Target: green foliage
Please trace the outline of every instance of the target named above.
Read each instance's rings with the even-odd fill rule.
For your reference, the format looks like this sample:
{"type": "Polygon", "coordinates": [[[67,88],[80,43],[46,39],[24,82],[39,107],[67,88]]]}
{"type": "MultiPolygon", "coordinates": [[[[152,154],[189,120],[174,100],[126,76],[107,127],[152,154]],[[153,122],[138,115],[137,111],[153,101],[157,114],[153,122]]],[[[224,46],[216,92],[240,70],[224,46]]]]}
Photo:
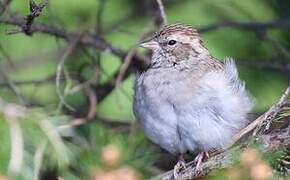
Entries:
{"type": "Polygon", "coordinates": [[[43,168],[52,167],[57,167],[60,169],[67,168],[70,162],[73,157],[73,153],[70,147],[71,145],[67,143],[62,139],[62,135],[58,131],[56,124],[67,123],[67,118],[59,116],[51,116],[38,109],[26,110],[25,108],[23,113],[22,108],[15,105],[1,104],[0,113],[1,132],[3,136],[1,136],[1,142],[2,144],[0,154],[1,162],[0,171],[4,173],[4,174],[8,172],[8,164],[11,160],[12,156],[19,156],[19,162],[22,162],[20,172],[14,172],[16,177],[27,179],[32,179],[37,168],[39,171],[43,168]],[[20,134],[17,136],[10,133],[17,131],[9,121],[12,121],[20,126],[20,134]],[[18,142],[16,148],[19,148],[20,154],[12,154],[12,145],[13,141],[18,142]],[[6,115],[10,109],[7,108],[13,108],[15,120],[6,115]],[[45,164],[41,163],[44,159],[48,159],[45,164]],[[22,141],[23,143],[23,150],[21,147],[22,141]],[[38,161],[42,164],[36,165],[38,161]],[[23,154],[23,158],[21,158],[21,154],[23,154]],[[38,169],[37,166],[41,166],[38,169]]]}
{"type": "Polygon", "coordinates": [[[7,131],[8,127],[7,123],[4,120],[3,115],[1,115],[0,120],[0,126],[1,140],[0,157],[0,172],[2,173],[7,172],[7,170],[9,159],[10,145],[9,132],[7,131]]]}
{"type": "MultiPolygon", "coordinates": [[[[60,105],[55,83],[54,79],[38,85],[31,84],[19,85],[20,92],[31,104],[24,117],[18,119],[22,131],[24,142],[24,159],[22,169],[17,179],[31,179],[39,164],[41,173],[50,173],[57,169],[57,174],[65,179],[88,179],[95,168],[105,168],[101,158],[102,147],[113,143],[121,152],[120,166],[132,166],[147,177],[151,175],[149,168],[159,151],[150,145],[142,132],[131,132],[127,129],[124,131],[101,124],[96,118],[74,130],[69,128],[65,130],[57,131],[60,126],[69,123],[72,118],[60,105]],[[36,110],[35,106],[41,107],[36,110]]],[[[57,65],[63,52],[68,44],[61,39],[57,39],[47,34],[35,33],[31,37],[23,34],[5,35],[5,31],[16,27],[0,24],[0,43],[16,67],[11,67],[3,53],[0,53],[0,65],[12,81],[22,81],[39,80],[51,77],[56,73],[57,65]]],[[[281,5],[276,2],[274,7],[272,1],[250,0],[241,1],[235,0],[194,0],[170,0],[165,8],[169,23],[181,22],[191,24],[197,27],[202,27],[223,21],[237,21],[241,22],[256,21],[267,21],[279,18],[281,14],[281,5]]],[[[100,84],[112,81],[112,77],[117,73],[122,63],[119,58],[107,52],[98,52],[93,48],[87,48],[77,47],[66,60],[64,66],[64,76],[61,80],[61,91],[65,98],[66,102],[82,113],[70,112],[75,116],[82,117],[87,110],[87,94],[82,90],[69,95],[68,91],[82,82],[88,81],[94,74],[95,70],[91,63],[100,64],[100,73],[98,79],[100,84]],[[95,62],[100,54],[100,62],[95,62]],[[73,77],[79,75],[79,80],[73,77]]],[[[139,13],[141,1],[119,0],[106,0],[102,17],[103,31],[101,36],[110,43],[125,50],[129,50],[136,42],[143,30],[152,21],[146,13],[139,13]]],[[[205,44],[213,55],[218,58],[232,57],[242,59],[241,64],[249,62],[266,62],[274,54],[281,55],[278,51],[265,42],[258,39],[255,33],[239,29],[223,28],[217,30],[201,34],[205,44]]],[[[73,32],[82,33],[88,31],[93,34],[96,30],[96,17],[99,0],[50,0],[40,17],[35,19],[35,23],[43,23],[73,32]]],[[[246,86],[256,100],[255,112],[259,113],[264,111],[282,94],[290,79],[280,72],[263,68],[256,68],[240,65],[239,70],[241,78],[246,81],[246,86]]],[[[129,123],[134,120],[132,109],[134,75],[130,75],[123,83],[121,87],[112,91],[108,96],[95,107],[97,117],[102,117],[129,123]]],[[[0,174],[7,174],[10,159],[11,143],[10,126],[0,106],[0,142],[0,174]]],[[[289,31],[272,30],[267,33],[289,49],[289,31]]],[[[19,13],[24,16],[29,13],[29,0],[11,2],[11,10],[19,13]]],[[[15,96],[9,89],[0,87],[0,97],[7,102],[18,102],[15,96]]],[[[277,154],[267,154],[263,159],[275,167],[281,152],[277,154]]],[[[215,173],[210,179],[226,179],[223,170],[215,173]]],[[[234,152],[232,157],[238,165],[240,153],[234,152]]],[[[280,117],[288,116],[289,112],[284,110],[280,117]]],[[[282,60],[276,63],[289,63],[289,59],[282,60]]],[[[145,10],[144,6],[140,9],[145,10]]]]}
{"type": "MultiPolygon", "coordinates": [[[[156,152],[156,150],[148,145],[147,141],[143,134],[144,133],[136,132],[129,133],[127,132],[120,132],[116,131],[97,123],[91,124],[90,125],[89,129],[85,129],[90,133],[87,138],[88,142],[88,149],[84,149],[78,154],[76,159],[77,163],[75,168],[78,169],[85,174],[88,174],[91,168],[101,168],[105,165],[100,158],[103,147],[109,144],[113,144],[119,149],[121,156],[119,166],[130,166],[142,171],[142,173],[148,174],[148,169],[146,169],[151,163],[156,152]]],[[[86,141],[84,138],[82,141],[86,141]]]]}

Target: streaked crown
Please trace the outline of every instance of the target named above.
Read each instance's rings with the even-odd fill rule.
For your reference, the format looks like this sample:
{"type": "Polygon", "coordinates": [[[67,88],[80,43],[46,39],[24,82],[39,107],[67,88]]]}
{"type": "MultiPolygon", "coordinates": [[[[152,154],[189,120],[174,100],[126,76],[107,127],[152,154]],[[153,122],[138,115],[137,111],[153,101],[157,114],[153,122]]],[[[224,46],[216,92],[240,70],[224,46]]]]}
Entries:
{"type": "Polygon", "coordinates": [[[166,25],[161,28],[161,30],[156,33],[155,38],[158,38],[163,36],[167,36],[178,33],[179,34],[189,36],[195,37],[193,36],[199,36],[199,35],[196,29],[189,25],[179,23],[177,24],[166,25]]]}

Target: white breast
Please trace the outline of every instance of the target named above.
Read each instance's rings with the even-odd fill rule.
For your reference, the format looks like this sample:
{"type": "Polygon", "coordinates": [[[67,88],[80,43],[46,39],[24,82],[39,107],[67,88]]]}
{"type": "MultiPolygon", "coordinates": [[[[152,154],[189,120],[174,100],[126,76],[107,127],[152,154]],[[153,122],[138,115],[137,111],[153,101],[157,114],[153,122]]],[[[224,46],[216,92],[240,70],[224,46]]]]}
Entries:
{"type": "MultiPolygon", "coordinates": [[[[177,119],[173,104],[169,103],[169,98],[174,90],[171,84],[172,79],[168,76],[168,72],[158,70],[154,69],[155,70],[150,70],[136,79],[135,89],[134,104],[134,111],[135,115],[139,121],[145,132],[151,140],[155,143],[159,145],[164,149],[172,153],[177,153],[181,151],[185,151],[185,149],[180,146],[180,139],[177,128],[177,119]]],[[[169,76],[175,77],[171,72],[169,76]]]]}
{"type": "Polygon", "coordinates": [[[238,77],[235,65],[233,61],[229,60],[225,62],[225,71],[213,71],[208,73],[195,81],[185,73],[181,73],[176,70],[171,68],[163,69],[151,69],[144,74],[137,78],[135,87],[134,108],[135,115],[140,122],[145,132],[151,140],[165,149],[172,153],[180,152],[182,153],[187,150],[194,151],[197,149],[208,150],[212,148],[223,148],[228,144],[232,136],[247,123],[247,114],[253,106],[251,99],[238,77]]]}

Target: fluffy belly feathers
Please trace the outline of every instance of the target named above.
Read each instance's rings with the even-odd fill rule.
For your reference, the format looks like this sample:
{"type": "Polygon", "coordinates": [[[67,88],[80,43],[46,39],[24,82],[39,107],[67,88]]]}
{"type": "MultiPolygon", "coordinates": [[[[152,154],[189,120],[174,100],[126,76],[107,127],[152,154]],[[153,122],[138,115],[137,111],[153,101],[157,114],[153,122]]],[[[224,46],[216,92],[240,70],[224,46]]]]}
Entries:
{"type": "Polygon", "coordinates": [[[213,148],[223,148],[227,146],[232,136],[247,123],[247,114],[250,108],[242,107],[249,104],[247,104],[248,97],[245,97],[244,89],[236,91],[232,89],[228,83],[226,78],[219,74],[211,74],[203,77],[202,85],[198,80],[193,85],[192,80],[187,81],[184,79],[180,82],[177,78],[185,78],[171,73],[171,77],[165,77],[162,73],[150,72],[146,73],[155,73],[154,79],[144,74],[137,79],[135,87],[134,110],[136,116],[145,132],[152,141],[168,151],[172,153],[183,153],[187,151],[191,151],[200,150],[207,151],[213,148]]]}

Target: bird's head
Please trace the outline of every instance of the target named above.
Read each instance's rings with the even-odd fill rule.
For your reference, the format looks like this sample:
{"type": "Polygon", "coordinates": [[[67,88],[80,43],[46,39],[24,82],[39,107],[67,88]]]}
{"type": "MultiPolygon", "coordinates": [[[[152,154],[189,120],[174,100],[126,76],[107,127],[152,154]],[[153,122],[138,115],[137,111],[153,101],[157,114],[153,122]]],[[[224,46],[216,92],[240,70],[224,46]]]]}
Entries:
{"type": "Polygon", "coordinates": [[[164,61],[164,60],[176,63],[181,61],[193,59],[197,59],[209,55],[207,48],[205,48],[199,35],[196,29],[189,25],[179,24],[175,24],[171,25],[167,25],[163,27],[149,40],[142,43],[140,47],[150,48],[153,52],[152,61],[164,61]]]}

